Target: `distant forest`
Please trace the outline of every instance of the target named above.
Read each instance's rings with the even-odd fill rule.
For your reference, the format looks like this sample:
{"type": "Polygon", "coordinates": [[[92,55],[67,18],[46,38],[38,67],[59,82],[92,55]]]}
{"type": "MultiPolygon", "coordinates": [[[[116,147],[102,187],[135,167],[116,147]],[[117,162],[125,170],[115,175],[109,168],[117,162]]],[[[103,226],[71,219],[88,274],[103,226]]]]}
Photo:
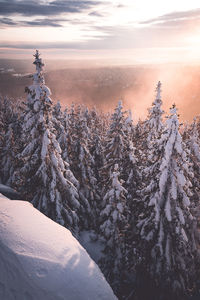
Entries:
{"type": "MultiPolygon", "coordinates": [[[[123,105],[125,109],[132,109],[134,122],[141,118],[143,121],[147,115],[147,108],[150,107],[153,100],[153,96],[156,83],[160,80],[164,82],[163,93],[163,97],[164,101],[163,106],[166,112],[174,101],[177,104],[179,109],[180,117],[182,121],[191,121],[195,115],[200,114],[199,98],[200,92],[200,72],[198,66],[165,65],[157,65],[150,66],[146,65],[130,66],[106,66],[93,62],[82,61],[78,62],[70,61],[53,61],[49,60],[45,72],[45,76],[46,84],[51,87],[52,97],[55,101],[59,101],[64,106],[73,103],[81,103],[91,108],[95,106],[99,109],[105,112],[113,110],[116,104],[119,99],[123,100],[123,105]]],[[[33,72],[31,60],[6,60],[0,59],[0,95],[16,98],[27,98],[23,87],[31,85],[31,79],[29,75],[33,72]]]]}

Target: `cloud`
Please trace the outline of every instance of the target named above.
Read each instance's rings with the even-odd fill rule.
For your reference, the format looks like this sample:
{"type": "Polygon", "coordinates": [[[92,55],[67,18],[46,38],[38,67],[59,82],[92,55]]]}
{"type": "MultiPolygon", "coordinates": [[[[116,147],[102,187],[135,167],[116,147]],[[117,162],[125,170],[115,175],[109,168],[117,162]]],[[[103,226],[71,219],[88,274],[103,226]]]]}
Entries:
{"type": "Polygon", "coordinates": [[[0,15],[4,16],[15,15],[17,14],[25,16],[56,16],[65,13],[79,13],[85,10],[90,9],[102,3],[101,1],[89,0],[74,0],[76,1],[68,0],[65,1],[59,0],[49,2],[45,2],[34,0],[8,0],[10,1],[4,0],[0,0],[0,15]]]}
{"type": "Polygon", "coordinates": [[[94,11],[90,13],[89,12],[89,16],[103,17],[104,15],[98,12],[94,11]]]}
{"type": "Polygon", "coordinates": [[[115,7],[120,8],[125,8],[127,6],[123,4],[119,4],[115,7]]]}
{"type": "Polygon", "coordinates": [[[135,28],[130,26],[99,26],[90,24],[86,27],[84,27],[84,32],[82,36],[85,39],[81,41],[69,42],[48,42],[43,43],[39,42],[31,43],[27,43],[22,41],[18,43],[13,43],[1,42],[1,48],[24,49],[34,49],[37,47],[41,49],[64,49],[87,50],[99,50],[103,49],[107,50],[111,49],[116,50],[116,52],[120,49],[164,48],[184,47],[188,45],[186,40],[182,37],[187,37],[187,32],[185,26],[177,26],[177,22],[180,20],[167,20],[175,24],[167,27],[163,25],[157,26],[151,26],[139,27],[135,28]]]}
{"type": "Polygon", "coordinates": [[[85,48],[81,46],[81,43],[75,42],[76,43],[69,42],[65,42],[61,43],[57,42],[51,43],[53,42],[36,42],[38,41],[28,43],[21,41],[17,42],[1,42],[1,48],[20,49],[33,49],[37,48],[44,49],[78,49],[85,48]]]}
{"type": "MultiPolygon", "coordinates": [[[[65,49],[88,50],[112,49],[115,50],[124,49],[128,49],[148,47],[160,47],[167,46],[169,42],[169,39],[163,38],[167,36],[165,34],[162,39],[162,35],[158,40],[158,30],[155,29],[149,30],[147,28],[137,29],[132,30],[118,27],[118,28],[115,27],[113,28],[109,26],[108,28],[102,28],[102,34],[103,35],[99,36],[95,34],[93,36],[89,35],[87,39],[83,41],[71,42],[38,42],[28,43],[21,41],[15,43],[11,42],[1,42],[1,48],[24,49],[33,49],[37,48],[44,49],[65,49]]],[[[96,25],[93,29],[97,31],[96,25]]]]}
{"type": "Polygon", "coordinates": [[[67,20],[65,19],[50,19],[46,18],[42,19],[37,19],[29,21],[14,21],[10,18],[0,18],[0,27],[5,27],[5,24],[7,28],[9,26],[26,27],[30,27],[34,26],[43,27],[61,27],[63,26],[59,23],[65,21],[67,20]]]}
{"type": "Polygon", "coordinates": [[[62,25],[58,23],[66,20],[63,19],[35,19],[37,20],[29,21],[25,21],[21,22],[21,26],[38,26],[47,27],[45,26],[52,27],[62,27],[62,25]]]}
{"type": "Polygon", "coordinates": [[[154,23],[152,25],[153,27],[162,28],[167,28],[176,31],[184,31],[193,30],[198,27],[199,27],[200,23],[200,17],[195,19],[178,19],[170,20],[162,22],[154,23]]]}
{"type": "Polygon", "coordinates": [[[4,17],[6,18],[0,18],[0,26],[3,25],[15,26],[18,24],[11,19],[9,18],[4,17]]]}
{"type": "Polygon", "coordinates": [[[200,8],[196,8],[198,9],[195,9],[187,11],[182,11],[174,12],[163,15],[156,18],[151,19],[141,22],[139,23],[145,25],[171,26],[175,26],[183,24],[186,24],[192,21],[200,19],[200,8]]]}

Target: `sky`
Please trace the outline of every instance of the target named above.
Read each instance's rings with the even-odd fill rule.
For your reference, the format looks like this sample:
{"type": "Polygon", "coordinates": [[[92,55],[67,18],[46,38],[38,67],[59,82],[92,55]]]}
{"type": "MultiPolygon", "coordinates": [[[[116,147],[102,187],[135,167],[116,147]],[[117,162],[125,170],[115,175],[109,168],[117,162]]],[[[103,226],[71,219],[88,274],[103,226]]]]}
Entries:
{"type": "Polygon", "coordinates": [[[200,61],[200,0],[170,0],[166,1],[154,0],[118,0],[114,1],[104,0],[26,0],[0,0],[0,58],[28,58],[35,48],[39,48],[46,58],[61,59],[103,59],[118,63],[131,64],[177,63],[178,62],[195,63],[200,61]]]}

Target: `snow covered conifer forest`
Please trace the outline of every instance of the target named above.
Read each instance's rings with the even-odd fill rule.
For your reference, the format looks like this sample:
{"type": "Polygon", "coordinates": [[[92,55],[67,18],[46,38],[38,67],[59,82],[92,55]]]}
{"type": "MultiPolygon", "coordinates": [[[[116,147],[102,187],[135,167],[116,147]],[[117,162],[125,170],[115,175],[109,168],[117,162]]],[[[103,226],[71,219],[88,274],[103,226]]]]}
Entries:
{"type": "Polygon", "coordinates": [[[172,105],[166,118],[163,117],[161,86],[159,81],[156,87],[155,98],[146,120],[133,124],[131,113],[124,111],[121,100],[111,115],[80,105],[73,104],[68,107],[61,107],[60,103],[53,103],[50,90],[45,84],[43,69],[44,65],[38,51],[35,52],[33,64],[36,68],[32,85],[26,88],[27,98],[25,103],[4,97],[0,97],[0,182],[16,189],[23,199],[30,202],[39,210],[51,219],[69,229],[96,261],[119,300],[176,300],[199,299],[200,295],[200,234],[199,230],[200,206],[200,118],[196,117],[191,124],[180,124],[176,104],[172,105]],[[87,242],[83,240],[87,236],[87,242]]]}

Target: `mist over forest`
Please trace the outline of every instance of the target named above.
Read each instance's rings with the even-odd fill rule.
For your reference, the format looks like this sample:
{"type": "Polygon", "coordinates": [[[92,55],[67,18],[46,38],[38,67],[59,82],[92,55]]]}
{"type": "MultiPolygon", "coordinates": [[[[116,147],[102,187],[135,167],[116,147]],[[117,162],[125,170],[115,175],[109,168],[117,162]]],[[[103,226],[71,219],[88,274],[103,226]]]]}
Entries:
{"type": "MultiPolygon", "coordinates": [[[[180,65],[176,64],[162,65],[112,66],[104,65],[100,62],[59,60],[58,61],[50,60],[46,62],[45,71],[45,76],[46,84],[50,87],[52,94],[52,98],[54,102],[59,100],[63,106],[70,105],[72,102],[77,103],[83,103],[89,107],[95,106],[99,109],[105,111],[112,111],[120,98],[123,102],[124,109],[131,109],[134,121],[145,118],[147,114],[147,108],[150,107],[155,95],[154,90],[159,79],[162,83],[162,89],[163,107],[167,114],[171,104],[176,103],[182,121],[191,121],[196,115],[200,114],[200,108],[199,104],[200,96],[200,70],[199,66],[191,65],[180,65]]],[[[16,98],[27,98],[23,87],[31,85],[31,78],[28,76],[34,72],[34,67],[30,60],[12,60],[0,59],[0,95],[16,98]]]]}

